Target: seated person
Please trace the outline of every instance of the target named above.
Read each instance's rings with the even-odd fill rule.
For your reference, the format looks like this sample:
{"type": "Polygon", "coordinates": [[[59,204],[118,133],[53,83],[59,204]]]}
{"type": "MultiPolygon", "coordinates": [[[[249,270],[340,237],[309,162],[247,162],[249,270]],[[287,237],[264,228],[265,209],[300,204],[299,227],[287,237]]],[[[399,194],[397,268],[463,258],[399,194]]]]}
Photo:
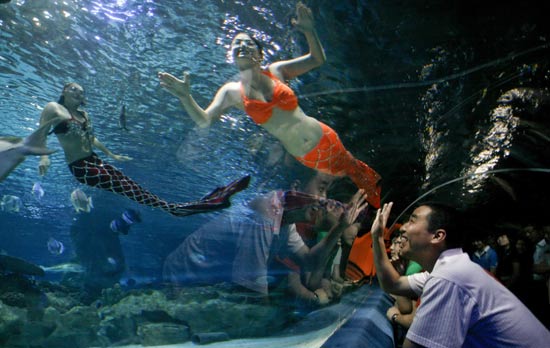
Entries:
{"type": "MultiPolygon", "coordinates": [[[[353,284],[342,278],[342,265],[346,265],[349,253],[353,239],[357,234],[360,224],[354,223],[344,230],[340,238],[326,259],[322,259],[318,258],[316,263],[300,267],[300,261],[295,262],[292,257],[280,260],[289,270],[287,281],[288,292],[299,300],[313,300],[314,303],[323,305],[328,303],[341,297],[345,289],[353,284]],[[312,289],[319,298],[319,300],[308,295],[312,289]]],[[[325,233],[318,235],[320,243],[326,237],[325,233]]],[[[301,225],[296,224],[297,228],[301,225]]]]}
{"type": "MultiPolygon", "coordinates": [[[[268,288],[288,272],[281,272],[275,260],[291,256],[302,266],[310,265],[327,259],[344,230],[354,222],[358,215],[367,205],[363,191],[359,190],[347,206],[335,201],[295,191],[274,191],[253,200],[244,214],[223,215],[217,220],[212,221],[193,233],[174,251],[165,260],[163,273],[166,280],[179,284],[205,284],[228,281],[268,296],[268,288]],[[319,227],[323,226],[329,230],[328,235],[312,248],[307,247],[297,233],[295,226],[295,222],[309,222],[319,227]]],[[[303,292],[302,297],[317,301],[320,291],[303,292]]]]}
{"type": "MultiPolygon", "coordinates": [[[[386,315],[389,321],[393,324],[397,334],[396,338],[401,344],[404,341],[406,332],[411,325],[415,315],[419,302],[417,297],[413,298],[405,296],[391,295],[395,300],[394,305],[387,309],[386,315]]],[[[400,275],[409,275],[420,272],[422,271],[422,267],[417,263],[404,257],[401,252],[401,246],[402,240],[400,231],[396,229],[392,235],[390,250],[390,259],[393,265],[400,275]]]]}

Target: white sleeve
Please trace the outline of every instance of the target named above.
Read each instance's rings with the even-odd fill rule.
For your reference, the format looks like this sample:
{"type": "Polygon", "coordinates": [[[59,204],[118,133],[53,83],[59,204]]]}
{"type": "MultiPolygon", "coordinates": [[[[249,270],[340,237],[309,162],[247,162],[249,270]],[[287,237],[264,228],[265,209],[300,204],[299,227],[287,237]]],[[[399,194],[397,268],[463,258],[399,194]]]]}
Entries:
{"type": "Polygon", "coordinates": [[[296,230],[296,226],[295,224],[291,224],[288,228],[288,241],[287,246],[289,251],[293,254],[295,253],[302,248],[305,244],[303,240],[296,230]]]}
{"type": "Polygon", "coordinates": [[[410,288],[419,296],[423,293],[424,286],[429,277],[429,272],[425,271],[406,276],[409,283],[410,288]]]}

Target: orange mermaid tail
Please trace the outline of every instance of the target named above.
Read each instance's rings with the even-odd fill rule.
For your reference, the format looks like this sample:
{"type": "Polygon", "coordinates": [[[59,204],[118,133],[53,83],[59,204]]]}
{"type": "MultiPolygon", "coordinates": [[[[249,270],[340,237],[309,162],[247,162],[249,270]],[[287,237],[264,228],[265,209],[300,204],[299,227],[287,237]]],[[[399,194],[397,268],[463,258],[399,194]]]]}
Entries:
{"type": "Polygon", "coordinates": [[[376,209],[380,209],[381,191],[380,180],[381,176],[374,170],[365,163],[357,159],[353,158],[353,165],[349,167],[349,170],[347,174],[357,187],[364,189],[368,196],[367,199],[369,205],[376,209]]]}
{"type": "Polygon", "coordinates": [[[325,124],[321,122],[319,122],[323,130],[323,135],[315,148],[305,155],[301,157],[296,157],[297,160],[306,166],[324,173],[336,176],[348,176],[355,184],[359,188],[365,191],[369,205],[376,209],[380,208],[380,199],[381,189],[379,182],[381,178],[379,174],[363,162],[355,158],[345,148],[335,131],[325,124]]]}

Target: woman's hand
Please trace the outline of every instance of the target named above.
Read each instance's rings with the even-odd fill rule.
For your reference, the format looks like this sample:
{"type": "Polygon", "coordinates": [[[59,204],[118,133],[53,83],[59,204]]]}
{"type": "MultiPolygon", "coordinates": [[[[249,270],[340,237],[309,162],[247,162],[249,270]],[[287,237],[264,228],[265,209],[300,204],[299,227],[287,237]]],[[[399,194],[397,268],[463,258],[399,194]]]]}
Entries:
{"type": "Polygon", "coordinates": [[[166,89],[170,93],[179,98],[185,97],[190,95],[190,80],[188,71],[183,73],[183,78],[179,79],[172,75],[168,73],[163,72],[159,72],[158,75],[160,82],[160,86],[166,89]]]}
{"type": "Polygon", "coordinates": [[[374,241],[384,235],[384,231],[393,205],[393,201],[389,203],[384,204],[382,208],[377,210],[377,214],[373,222],[371,229],[372,237],[374,241]]]}
{"type": "Polygon", "coordinates": [[[47,157],[42,157],[40,160],[38,167],[39,173],[40,176],[44,176],[49,168],[51,163],[50,159],[47,157]]]}
{"type": "Polygon", "coordinates": [[[128,156],[123,155],[111,154],[110,157],[118,161],[129,161],[134,159],[128,156]]]}
{"type": "Polygon", "coordinates": [[[363,189],[359,189],[352,198],[345,211],[342,217],[341,224],[343,224],[347,227],[355,223],[355,221],[361,212],[368,206],[368,202],[366,201],[367,195],[365,194],[363,189]]]}
{"type": "Polygon", "coordinates": [[[314,21],[312,13],[310,8],[309,8],[301,2],[298,2],[296,6],[296,14],[297,18],[293,18],[291,21],[292,25],[298,30],[302,32],[314,31],[314,21]]]}
{"type": "Polygon", "coordinates": [[[328,293],[323,288],[319,288],[314,291],[317,301],[317,305],[318,304],[322,306],[329,304],[331,300],[328,293]]]}

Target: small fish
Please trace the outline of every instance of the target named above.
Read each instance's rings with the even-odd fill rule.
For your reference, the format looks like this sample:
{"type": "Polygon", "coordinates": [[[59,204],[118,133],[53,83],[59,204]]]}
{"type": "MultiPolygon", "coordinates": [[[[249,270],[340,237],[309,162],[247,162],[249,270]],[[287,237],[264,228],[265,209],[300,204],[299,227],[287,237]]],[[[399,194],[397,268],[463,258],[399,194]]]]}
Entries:
{"type": "Polygon", "coordinates": [[[4,195],[1,200],[0,203],[0,207],[2,211],[11,212],[15,212],[15,213],[19,212],[22,206],[22,203],[20,198],[16,196],[12,195],[4,195]]]}
{"type": "Polygon", "coordinates": [[[191,255],[189,255],[191,262],[198,264],[202,264],[207,260],[206,256],[200,253],[191,253],[191,255]]]}
{"type": "Polygon", "coordinates": [[[128,278],[125,282],[121,282],[125,285],[129,287],[132,287],[136,285],[137,284],[136,280],[132,278],[128,278]]]}
{"type": "Polygon", "coordinates": [[[140,213],[135,210],[131,209],[126,209],[120,217],[115,219],[110,222],[110,227],[113,232],[120,233],[126,235],[129,233],[130,226],[136,223],[142,222],[141,221],[140,213]]]}
{"type": "Polygon", "coordinates": [[[55,255],[59,255],[63,253],[65,249],[64,244],[61,242],[57,240],[52,237],[51,236],[48,240],[47,245],[48,250],[51,254],[55,255]]]}
{"type": "Polygon", "coordinates": [[[77,188],[72,192],[70,197],[72,204],[75,209],[77,213],[81,211],[88,213],[90,212],[93,207],[92,197],[87,197],[85,193],[81,190],[77,188]]]}
{"type": "Polygon", "coordinates": [[[138,211],[132,209],[128,209],[123,212],[122,217],[125,222],[129,224],[132,224],[141,222],[141,217],[138,211]]]}
{"type": "Polygon", "coordinates": [[[85,272],[85,268],[79,264],[75,263],[63,263],[58,265],[50,266],[40,266],[44,272],[51,273],[81,273],[85,272]]]}
{"type": "Polygon", "coordinates": [[[113,220],[110,222],[110,227],[113,232],[122,234],[127,235],[129,232],[130,225],[125,222],[122,218],[118,218],[113,220]]]}
{"type": "Polygon", "coordinates": [[[127,106],[123,105],[119,117],[119,127],[124,130],[128,131],[127,125],[126,112],[126,107],[127,106]]]}
{"type": "Polygon", "coordinates": [[[39,200],[44,196],[45,192],[40,183],[39,182],[35,182],[33,186],[31,191],[33,196],[35,197],[35,199],[39,200]]]}
{"type": "Polygon", "coordinates": [[[108,257],[107,260],[108,263],[114,266],[117,265],[117,261],[112,257],[108,257]]]}

